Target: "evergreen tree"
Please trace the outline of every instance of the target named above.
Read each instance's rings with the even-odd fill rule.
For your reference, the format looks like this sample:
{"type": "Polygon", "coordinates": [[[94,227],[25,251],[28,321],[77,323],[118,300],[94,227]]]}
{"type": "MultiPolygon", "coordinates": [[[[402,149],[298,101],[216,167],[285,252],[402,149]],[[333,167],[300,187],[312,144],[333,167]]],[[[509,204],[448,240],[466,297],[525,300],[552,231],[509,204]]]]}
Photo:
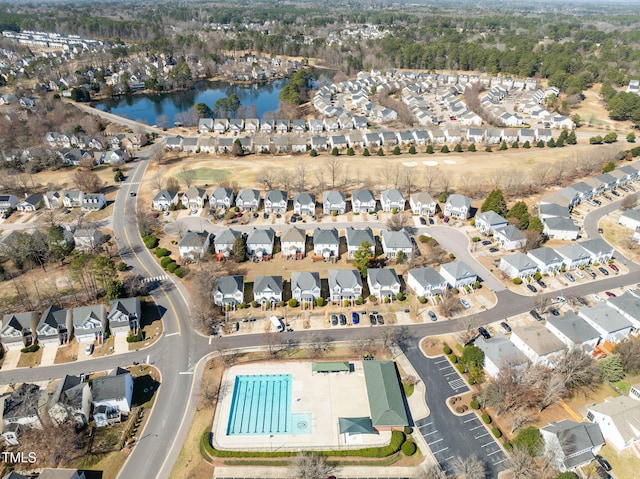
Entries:
{"type": "Polygon", "coordinates": [[[382,148],[379,148],[378,152],[377,150],[377,156],[385,156],[384,151],[382,148]]]}
{"type": "Polygon", "coordinates": [[[492,152],[492,148],[490,144],[487,144],[485,150],[485,152],[492,152]]]}
{"type": "Polygon", "coordinates": [[[531,147],[530,142],[528,140],[523,143],[523,148],[528,149],[531,147]]]}
{"type": "Polygon", "coordinates": [[[352,147],[349,147],[347,150],[347,156],[354,156],[354,151],[352,147]]]}
{"type": "Polygon", "coordinates": [[[411,145],[408,151],[410,155],[411,154],[416,154],[416,149],[414,145],[411,145]]]}
{"type": "Polygon", "coordinates": [[[475,143],[471,143],[468,147],[468,151],[471,152],[476,152],[476,147],[475,143]]]}
{"type": "Polygon", "coordinates": [[[507,150],[508,148],[506,141],[503,140],[500,145],[499,150],[502,151],[507,150]]]}
{"type": "Polygon", "coordinates": [[[236,262],[245,262],[248,258],[246,240],[245,236],[241,234],[235,239],[232,251],[233,256],[236,262]]]}
{"type": "Polygon", "coordinates": [[[371,245],[370,243],[365,241],[358,248],[354,254],[353,264],[359,271],[363,279],[367,277],[367,272],[370,260],[372,256],[370,251],[371,245]]]}
{"type": "Polygon", "coordinates": [[[615,382],[622,380],[625,376],[620,356],[619,354],[612,354],[597,362],[602,378],[606,381],[615,382]]]}
{"type": "Polygon", "coordinates": [[[454,151],[458,153],[462,152],[462,147],[460,143],[457,143],[454,148],[454,151]]]}
{"type": "Polygon", "coordinates": [[[527,229],[529,222],[530,216],[528,211],[528,207],[526,203],[522,201],[517,201],[514,205],[508,212],[506,216],[508,218],[514,217],[518,219],[518,227],[522,230],[527,229]]]}
{"type": "Polygon", "coordinates": [[[434,152],[433,145],[429,144],[426,148],[426,153],[429,154],[433,154],[434,152]]]}
{"type": "Polygon", "coordinates": [[[544,226],[542,222],[538,216],[532,216],[534,217],[530,217],[529,222],[527,229],[541,233],[543,232],[544,226]]]}
{"type": "Polygon", "coordinates": [[[367,157],[370,156],[370,152],[369,152],[368,148],[364,148],[363,152],[363,156],[367,157]]]}
{"type": "Polygon", "coordinates": [[[544,144],[543,140],[539,140],[536,145],[537,148],[544,148],[545,145],[544,144]]]}
{"type": "Polygon", "coordinates": [[[331,155],[334,156],[339,156],[339,151],[337,147],[333,147],[333,149],[331,151],[331,155]]]}
{"type": "Polygon", "coordinates": [[[481,212],[492,211],[500,215],[504,215],[507,211],[507,204],[502,191],[499,189],[493,189],[489,194],[481,206],[481,212]]]}
{"type": "Polygon", "coordinates": [[[316,157],[318,156],[318,152],[314,149],[311,149],[310,152],[310,156],[312,157],[316,157]]]}
{"type": "Polygon", "coordinates": [[[447,144],[443,145],[441,149],[441,153],[449,153],[449,149],[447,145],[445,145],[447,144]]]}
{"type": "Polygon", "coordinates": [[[567,136],[566,141],[567,144],[569,145],[573,145],[577,144],[577,140],[575,131],[572,130],[567,136]]]}
{"type": "Polygon", "coordinates": [[[395,146],[393,150],[393,155],[400,155],[401,153],[401,151],[400,146],[395,146]]]}
{"type": "Polygon", "coordinates": [[[546,146],[550,148],[555,148],[556,146],[555,140],[552,138],[547,142],[546,146]]]}
{"type": "Polygon", "coordinates": [[[518,149],[519,147],[519,145],[517,141],[514,141],[511,146],[512,149],[518,149]]]}

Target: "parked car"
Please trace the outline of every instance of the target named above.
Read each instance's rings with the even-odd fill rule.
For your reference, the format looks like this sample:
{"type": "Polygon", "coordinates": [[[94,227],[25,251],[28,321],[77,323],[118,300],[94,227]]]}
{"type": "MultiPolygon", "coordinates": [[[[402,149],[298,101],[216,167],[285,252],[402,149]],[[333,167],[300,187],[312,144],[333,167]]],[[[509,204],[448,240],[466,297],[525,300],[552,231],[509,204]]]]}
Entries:
{"type": "Polygon", "coordinates": [[[562,303],[566,301],[566,299],[562,296],[557,296],[556,298],[552,300],[552,303],[562,303]]]}
{"type": "Polygon", "coordinates": [[[359,314],[356,312],[352,312],[352,323],[355,324],[359,324],[359,320],[360,320],[359,314]]]}
{"type": "Polygon", "coordinates": [[[612,292],[608,291],[606,291],[605,294],[609,297],[614,297],[614,298],[618,296],[612,292]]]}
{"type": "Polygon", "coordinates": [[[239,324],[237,321],[232,323],[232,332],[234,333],[238,331],[239,329],[239,324]]]}
{"type": "Polygon", "coordinates": [[[609,194],[604,193],[602,196],[608,200],[610,201],[612,200],[611,196],[607,195],[609,194]]]}
{"type": "Polygon", "coordinates": [[[613,190],[612,189],[611,194],[612,194],[617,197],[621,196],[620,195],[617,191],[613,190]]]}
{"type": "Polygon", "coordinates": [[[603,300],[599,295],[594,293],[591,297],[597,302],[602,302],[603,300]]]}
{"type": "Polygon", "coordinates": [[[431,321],[437,321],[437,317],[435,313],[433,311],[429,311],[428,314],[431,321]]]}
{"type": "Polygon", "coordinates": [[[170,212],[167,210],[165,210],[163,214],[163,216],[169,216],[170,212]]]}
{"type": "Polygon", "coordinates": [[[626,184],[626,188],[627,188],[631,191],[636,191],[635,187],[631,186],[633,185],[628,184],[627,186],[626,184]]]}
{"type": "Polygon", "coordinates": [[[264,212],[263,215],[263,219],[267,219],[269,218],[269,214],[266,212],[264,212]]]}
{"type": "Polygon", "coordinates": [[[598,269],[604,276],[608,276],[609,274],[609,272],[603,267],[598,267],[598,269]]]}
{"type": "Polygon", "coordinates": [[[333,314],[331,316],[331,325],[333,326],[337,326],[338,324],[338,319],[337,315],[333,314]]]}
{"type": "Polygon", "coordinates": [[[137,195],[137,193],[133,191],[131,193],[130,191],[130,196],[132,197],[136,197],[137,195]]]}
{"type": "Polygon", "coordinates": [[[619,272],[619,269],[615,264],[611,263],[609,264],[609,268],[616,272],[619,272]]]}
{"type": "Polygon", "coordinates": [[[151,216],[155,219],[159,218],[160,214],[159,213],[155,213],[151,216]]]}
{"type": "Polygon", "coordinates": [[[444,223],[448,223],[450,221],[450,217],[446,216],[448,217],[444,217],[443,220],[444,223]]]}
{"type": "Polygon", "coordinates": [[[624,192],[628,192],[629,191],[626,187],[622,186],[617,187],[624,192]]]}
{"type": "Polygon", "coordinates": [[[499,251],[499,249],[494,247],[493,247],[489,249],[489,252],[494,253],[500,252],[499,251]]]}
{"type": "Polygon", "coordinates": [[[590,268],[589,267],[585,267],[585,272],[591,276],[591,278],[595,278],[596,277],[596,273],[590,268]]]}
{"type": "Polygon", "coordinates": [[[601,201],[597,199],[593,199],[592,201],[598,206],[599,206],[603,203],[601,201]]]}
{"type": "Polygon", "coordinates": [[[537,293],[537,288],[531,284],[528,284],[526,285],[529,290],[534,293],[537,293]]]}
{"type": "Polygon", "coordinates": [[[347,324],[347,320],[345,315],[344,314],[340,314],[339,316],[339,320],[340,324],[341,325],[343,326],[347,324]]]}
{"type": "Polygon", "coordinates": [[[92,355],[94,351],[94,345],[92,342],[85,347],[85,354],[88,356],[92,355]]]}
{"type": "Polygon", "coordinates": [[[378,324],[383,325],[385,324],[383,316],[381,314],[377,314],[376,319],[378,324]]]}
{"type": "Polygon", "coordinates": [[[491,337],[491,336],[487,329],[483,327],[479,327],[478,330],[479,334],[483,336],[484,339],[490,339],[491,337]]]}
{"type": "Polygon", "coordinates": [[[500,325],[507,333],[511,333],[512,331],[511,327],[505,322],[501,322],[500,325]]]}
{"type": "Polygon", "coordinates": [[[547,286],[545,282],[541,279],[540,279],[536,281],[538,285],[542,288],[547,288],[547,286]]]}
{"type": "Polygon", "coordinates": [[[369,314],[369,318],[371,326],[372,325],[376,325],[377,323],[376,318],[374,314],[369,314]]]}
{"type": "Polygon", "coordinates": [[[597,461],[602,467],[607,472],[612,470],[612,468],[610,464],[605,458],[600,455],[596,455],[595,457],[597,461]]]}
{"type": "Polygon", "coordinates": [[[571,273],[567,272],[566,271],[565,276],[570,282],[575,282],[575,279],[571,273]]]}
{"type": "Polygon", "coordinates": [[[542,321],[544,318],[534,309],[532,310],[530,310],[530,315],[535,319],[538,321],[542,321]]]}
{"type": "Polygon", "coordinates": [[[559,316],[560,314],[558,310],[554,308],[552,308],[548,311],[554,316],[559,316]]]}
{"type": "Polygon", "coordinates": [[[482,245],[485,246],[491,245],[493,243],[489,240],[484,240],[483,242],[482,240],[482,245]]]}
{"type": "Polygon", "coordinates": [[[575,274],[578,278],[583,279],[585,278],[584,274],[579,270],[575,270],[575,274]]]}
{"type": "Polygon", "coordinates": [[[420,217],[419,220],[421,225],[426,225],[427,223],[424,217],[420,217]]]}
{"type": "Polygon", "coordinates": [[[372,219],[377,220],[378,220],[378,216],[377,213],[372,213],[371,215],[372,219]]]}
{"type": "Polygon", "coordinates": [[[460,304],[462,305],[464,309],[470,309],[471,305],[466,299],[462,298],[460,300],[460,304]]]}

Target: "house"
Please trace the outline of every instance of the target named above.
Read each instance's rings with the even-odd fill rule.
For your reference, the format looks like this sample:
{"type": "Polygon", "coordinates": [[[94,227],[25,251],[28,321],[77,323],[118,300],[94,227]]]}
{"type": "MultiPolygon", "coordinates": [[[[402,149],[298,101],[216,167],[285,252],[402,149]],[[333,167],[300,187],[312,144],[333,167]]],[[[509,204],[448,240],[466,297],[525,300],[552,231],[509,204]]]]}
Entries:
{"type": "Polygon", "coordinates": [[[521,367],[529,363],[528,359],[501,331],[489,339],[485,339],[481,336],[477,337],[474,343],[484,354],[484,369],[491,377],[496,378],[503,367],[521,367]]]}
{"type": "Polygon", "coordinates": [[[346,201],[344,193],[336,190],[329,191],[323,191],[323,214],[330,214],[334,215],[339,214],[341,215],[345,213],[346,209],[346,201]]]}
{"type": "Polygon", "coordinates": [[[215,133],[222,134],[226,132],[229,127],[229,121],[223,118],[219,118],[214,120],[214,122],[213,129],[215,133]]]}
{"type": "Polygon", "coordinates": [[[304,258],[306,251],[306,231],[292,226],[291,228],[283,232],[280,239],[281,247],[282,255],[288,258],[300,259],[304,258]]]}
{"type": "Polygon", "coordinates": [[[89,382],[85,381],[79,376],[66,375],[56,383],[55,389],[48,402],[47,407],[47,412],[54,424],[59,425],[70,419],[74,420],[78,426],[82,427],[88,425],[90,419],[90,415],[92,399],[92,394],[89,382]]]}
{"type": "Polygon", "coordinates": [[[355,229],[349,226],[345,229],[346,241],[347,243],[348,259],[353,259],[357,250],[358,250],[361,245],[367,243],[369,246],[369,251],[373,257],[375,254],[375,248],[376,242],[371,228],[367,227],[360,229],[355,229]]]}
{"type": "Polygon", "coordinates": [[[542,364],[552,368],[554,362],[565,349],[565,345],[551,332],[542,325],[537,323],[529,326],[519,327],[514,327],[510,339],[513,344],[532,362],[536,364],[542,364]]]}
{"type": "Polygon", "coordinates": [[[18,350],[31,345],[35,342],[35,337],[34,333],[38,322],[38,313],[34,312],[23,312],[19,313],[4,314],[2,321],[2,328],[0,331],[0,338],[3,346],[6,351],[14,350],[18,350]]]}
{"type": "Polygon", "coordinates": [[[600,427],[596,424],[565,420],[558,422],[552,422],[546,426],[539,429],[545,444],[545,451],[549,451],[556,469],[562,471],[572,471],[591,462],[605,443],[600,427]]]}
{"type": "Polygon", "coordinates": [[[104,304],[98,304],[94,305],[84,306],[74,308],[72,312],[72,321],[75,339],[79,342],[92,342],[97,339],[101,345],[107,327],[106,318],[106,310],[104,304]]]}
{"type": "Polygon", "coordinates": [[[116,422],[120,422],[122,416],[128,416],[131,410],[134,384],[133,379],[130,372],[120,368],[116,368],[107,375],[94,378],[91,385],[91,389],[94,419],[97,427],[103,427],[116,422]]]}
{"type": "Polygon", "coordinates": [[[287,211],[288,201],[288,195],[286,191],[280,190],[271,190],[266,193],[264,201],[264,211],[267,213],[284,213],[287,211]]]}
{"type": "Polygon", "coordinates": [[[421,215],[432,216],[435,214],[437,207],[437,203],[429,193],[425,192],[418,192],[410,195],[409,201],[411,210],[414,215],[421,215]]]}
{"type": "Polygon", "coordinates": [[[205,190],[201,188],[190,187],[183,194],[181,198],[182,205],[187,209],[196,210],[203,208],[205,203],[207,199],[207,194],[205,190]]]}
{"type": "Polygon", "coordinates": [[[618,224],[630,228],[635,231],[640,227],[640,209],[635,208],[633,209],[628,209],[621,213],[620,218],[619,216],[618,224]]]}
{"type": "Polygon", "coordinates": [[[376,147],[380,147],[382,143],[379,135],[375,133],[365,133],[363,137],[363,140],[365,147],[371,148],[376,147]]]}
{"type": "Polygon", "coordinates": [[[554,249],[547,247],[540,247],[527,252],[527,255],[536,265],[541,274],[547,274],[554,275],[562,269],[563,259],[554,249]]]}
{"type": "Polygon", "coordinates": [[[17,197],[14,195],[0,195],[0,213],[6,212],[10,210],[14,210],[19,202],[17,197]]]}
{"type": "Polygon", "coordinates": [[[591,254],[588,252],[578,244],[570,244],[556,248],[555,249],[556,253],[562,257],[563,263],[567,270],[571,270],[576,269],[583,265],[588,265],[591,261],[591,254]]]}
{"type": "Polygon", "coordinates": [[[640,401],[633,397],[630,392],[629,396],[610,397],[606,398],[604,402],[587,407],[586,419],[591,422],[598,425],[606,442],[618,451],[629,449],[633,450],[640,440],[640,429],[637,424],[640,424],[640,401]]]}
{"type": "Polygon", "coordinates": [[[508,222],[505,218],[491,210],[477,214],[475,218],[475,227],[481,232],[487,235],[492,235],[494,232],[496,230],[505,228],[508,224],[508,222]]]}
{"type": "Polygon", "coordinates": [[[571,219],[563,217],[550,217],[542,220],[543,224],[543,234],[550,238],[571,241],[575,240],[579,237],[580,229],[571,219]]]}
{"type": "Polygon", "coordinates": [[[240,210],[245,211],[255,211],[259,209],[260,203],[260,194],[259,190],[251,189],[243,189],[238,192],[236,199],[236,205],[240,210]]]}
{"type": "Polygon", "coordinates": [[[39,193],[35,193],[30,195],[16,205],[16,210],[23,212],[33,212],[37,210],[42,207],[43,203],[43,195],[39,193]]]}
{"type": "Polygon", "coordinates": [[[321,295],[321,285],[319,273],[315,272],[291,272],[291,288],[292,298],[296,300],[303,305],[306,304],[313,304],[321,295]]]}
{"type": "Polygon", "coordinates": [[[154,210],[159,211],[166,211],[170,209],[173,204],[173,207],[177,206],[179,198],[178,193],[174,191],[166,190],[160,190],[154,197],[152,201],[152,205],[154,210]]]}
{"type": "Polygon", "coordinates": [[[107,203],[105,195],[100,193],[101,194],[84,194],[82,200],[82,210],[87,211],[97,211],[105,207],[107,203]]]}
{"type": "Polygon", "coordinates": [[[230,132],[236,135],[240,133],[244,128],[244,120],[240,118],[233,118],[229,120],[229,128],[230,132]]]}
{"type": "Polygon", "coordinates": [[[169,136],[165,141],[165,149],[169,151],[182,151],[182,146],[184,138],[182,136],[178,135],[176,136],[169,136]]]}
{"type": "Polygon", "coordinates": [[[613,258],[614,249],[611,245],[601,238],[593,238],[595,239],[585,240],[577,243],[589,253],[591,259],[591,263],[601,263],[606,262],[613,258]]]}
{"type": "Polygon", "coordinates": [[[328,140],[326,136],[313,136],[310,141],[311,149],[318,151],[323,151],[327,149],[328,141],[328,140]]]}
{"type": "Polygon", "coordinates": [[[289,122],[289,120],[285,119],[277,119],[275,122],[275,129],[277,133],[286,133],[288,132],[290,127],[289,122]]]}
{"type": "Polygon", "coordinates": [[[633,326],[636,330],[640,329],[640,298],[635,294],[628,292],[616,297],[608,297],[606,304],[617,311],[625,318],[630,321],[633,326]]]}
{"type": "Polygon", "coordinates": [[[75,248],[80,251],[89,252],[94,250],[102,245],[104,241],[104,236],[97,228],[83,228],[81,229],[77,229],[73,234],[73,240],[75,244],[75,248]]]}
{"type": "Polygon", "coordinates": [[[115,336],[127,336],[132,330],[135,335],[141,326],[141,303],[138,297],[131,298],[120,298],[109,301],[109,313],[107,317],[110,333],[115,336]]]}
{"type": "Polygon", "coordinates": [[[202,133],[210,132],[214,130],[214,120],[211,118],[200,118],[198,124],[198,130],[201,134],[202,133]]]}
{"type": "Polygon", "coordinates": [[[55,346],[68,344],[73,326],[71,309],[63,309],[55,305],[51,305],[41,315],[36,328],[36,334],[38,342],[42,347],[55,346]]]}
{"type": "Polygon", "coordinates": [[[225,229],[216,234],[214,240],[214,248],[216,255],[220,255],[226,257],[230,256],[233,250],[233,247],[237,238],[243,234],[241,232],[230,229],[225,229]]]}
{"type": "Polygon", "coordinates": [[[354,269],[339,269],[341,270],[330,269],[328,272],[328,280],[330,299],[333,302],[342,302],[346,301],[353,302],[362,296],[362,280],[359,272],[354,269]]]}
{"type": "Polygon", "coordinates": [[[261,304],[269,303],[272,307],[283,301],[283,281],[282,276],[258,276],[254,279],[253,290],[254,300],[261,304]]]}
{"type": "Polygon", "coordinates": [[[295,133],[305,133],[306,131],[306,124],[305,120],[299,119],[294,119],[292,122],[292,131],[295,133]]]}
{"type": "Polygon", "coordinates": [[[263,258],[264,259],[268,259],[272,256],[274,243],[275,233],[271,227],[265,229],[263,228],[259,229],[255,228],[249,233],[246,241],[247,247],[247,253],[251,256],[257,259],[263,258]]]}
{"type": "Polygon", "coordinates": [[[245,131],[249,134],[254,135],[259,131],[260,123],[258,119],[256,118],[252,118],[254,119],[245,119],[244,122],[244,127],[245,131]]]}
{"type": "Polygon", "coordinates": [[[329,146],[332,148],[336,148],[339,150],[346,148],[347,148],[348,144],[345,136],[343,135],[331,135],[329,139],[329,146]]]}
{"type": "Polygon", "coordinates": [[[309,131],[315,134],[321,133],[324,129],[324,124],[322,120],[314,119],[309,119],[308,122],[308,127],[309,131]]]}
{"type": "Polygon", "coordinates": [[[591,351],[600,341],[600,333],[581,317],[570,311],[561,316],[549,316],[546,321],[546,328],[550,331],[559,339],[564,343],[567,348],[580,347],[587,353],[591,351]]]}
{"type": "Polygon", "coordinates": [[[425,268],[413,269],[408,272],[406,283],[409,288],[419,297],[423,297],[427,298],[438,295],[445,291],[447,287],[447,282],[433,267],[423,267],[425,268]]]}
{"type": "Polygon", "coordinates": [[[233,190],[229,188],[218,187],[213,190],[209,196],[209,204],[211,209],[216,209],[221,208],[226,209],[230,209],[233,203],[234,199],[233,190]]]}
{"type": "Polygon", "coordinates": [[[598,303],[591,307],[584,306],[578,311],[578,315],[587,321],[600,335],[603,340],[612,343],[618,343],[627,338],[633,328],[632,323],[616,310],[604,303],[598,303]]]}
{"type": "Polygon", "coordinates": [[[234,307],[244,302],[244,277],[241,275],[235,275],[233,276],[221,276],[216,279],[213,292],[214,303],[219,306],[230,306],[234,307]]]}
{"type": "Polygon", "coordinates": [[[212,235],[206,231],[199,232],[187,231],[179,242],[179,253],[181,259],[187,259],[196,260],[205,256],[210,247],[212,235]]]}
{"type": "Polygon", "coordinates": [[[368,213],[375,212],[376,208],[376,200],[374,194],[371,190],[353,190],[351,199],[352,207],[352,211],[355,213],[368,213]]]}
{"type": "Polygon", "coordinates": [[[500,262],[499,269],[505,272],[511,279],[519,278],[525,280],[530,277],[531,277],[538,271],[537,264],[524,253],[517,253],[507,256],[501,257],[500,262]]]}
{"type": "Polygon", "coordinates": [[[402,429],[409,424],[405,404],[401,390],[395,363],[391,361],[369,360],[371,361],[363,361],[363,367],[371,417],[371,423],[376,430],[385,430],[402,429]]]}
{"type": "Polygon", "coordinates": [[[405,258],[409,258],[413,255],[414,246],[407,231],[403,228],[402,230],[396,231],[383,230],[381,235],[382,237],[381,241],[384,254],[386,258],[395,258],[398,254],[398,252],[402,251],[405,258]]]}
{"type": "Polygon", "coordinates": [[[464,261],[457,261],[453,262],[447,263],[441,265],[440,270],[441,275],[449,285],[452,288],[463,289],[467,287],[474,288],[477,281],[478,281],[478,277],[474,270],[471,268],[464,261]]]}
{"type": "MultiPolygon", "coordinates": [[[[36,384],[23,383],[10,393],[0,397],[0,424],[3,424],[3,430],[2,434],[6,440],[5,431],[12,425],[42,429],[43,425],[39,416],[40,400],[47,393],[41,390],[36,384]]],[[[10,427],[12,433],[15,433],[15,429],[10,427]]],[[[14,441],[16,435],[12,434],[14,441]]]]}
{"type": "Polygon", "coordinates": [[[293,202],[293,207],[294,213],[302,215],[315,215],[315,209],[316,205],[315,200],[315,195],[308,193],[299,193],[294,197],[293,202]]]}
{"type": "Polygon", "coordinates": [[[466,134],[466,138],[469,143],[480,143],[484,141],[484,132],[482,129],[478,128],[469,128],[466,134]]]}
{"type": "Polygon", "coordinates": [[[323,257],[325,261],[334,258],[340,258],[339,248],[340,242],[338,232],[336,228],[325,229],[315,228],[313,235],[313,243],[314,255],[323,257]]]}
{"type": "Polygon", "coordinates": [[[40,479],[87,479],[87,474],[91,474],[91,472],[82,470],[54,468],[43,468],[38,477],[40,479]]]}
{"type": "Polygon", "coordinates": [[[401,284],[397,274],[393,268],[369,268],[367,271],[367,281],[369,288],[369,293],[382,301],[386,298],[393,300],[400,291],[401,284]]]}
{"type": "Polygon", "coordinates": [[[55,209],[59,208],[63,206],[62,194],[58,191],[49,191],[45,193],[43,198],[45,205],[46,209],[55,209]]]}
{"type": "Polygon", "coordinates": [[[511,251],[522,248],[526,245],[527,238],[524,232],[512,225],[508,225],[503,228],[494,230],[493,236],[495,241],[504,249],[511,251]]]}
{"type": "Polygon", "coordinates": [[[388,212],[401,212],[405,210],[406,202],[403,195],[401,191],[397,189],[390,189],[382,191],[381,196],[381,206],[383,211],[388,212]]]}
{"type": "Polygon", "coordinates": [[[449,217],[461,219],[467,219],[470,214],[471,202],[471,198],[458,194],[451,194],[447,199],[445,204],[444,215],[445,217],[449,217]]]}

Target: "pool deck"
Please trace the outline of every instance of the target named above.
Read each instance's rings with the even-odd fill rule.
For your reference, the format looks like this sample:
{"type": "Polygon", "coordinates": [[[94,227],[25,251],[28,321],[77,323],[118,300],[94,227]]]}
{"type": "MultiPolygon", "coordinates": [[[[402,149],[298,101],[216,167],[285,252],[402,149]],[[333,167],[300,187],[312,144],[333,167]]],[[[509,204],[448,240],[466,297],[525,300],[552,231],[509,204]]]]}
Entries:
{"type": "Polygon", "coordinates": [[[225,371],[212,427],[214,448],[225,450],[264,450],[268,451],[291,450],[317,450],[382,446],[388,444],[392,433],[386,431],[375,434],[366,434],[350,436],[340,435],[338,429],[338,417],[371,417],[363,369],[361,361],[353,361],[354,371],[350,373],[312,373],[311,362],[270,361],[261,363],[234,366],[225,371]],[[311,413],[311,434],[237,435],[227,435],[226,431],[230,413],[235,379],[237,375],[259,375],[288,374],[292,375],[292,396],[291,413],[311,413]]]}

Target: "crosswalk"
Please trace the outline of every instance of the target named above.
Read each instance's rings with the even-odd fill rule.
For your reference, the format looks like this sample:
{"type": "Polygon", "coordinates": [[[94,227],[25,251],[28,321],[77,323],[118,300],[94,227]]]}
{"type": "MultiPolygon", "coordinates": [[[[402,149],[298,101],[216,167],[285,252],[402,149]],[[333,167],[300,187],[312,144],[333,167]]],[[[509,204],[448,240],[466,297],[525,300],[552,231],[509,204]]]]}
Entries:
{"type": "Polygon", "coordinates": [[[141,281],[144,283],[146,283],[159,282],[165,280],[169,280],[169,276],[167,275],[160,275],[162,276],[158,276],[149,278],[145,278],[141,281]]]}
{"type": "Polygon", "coordinates": [[[142,183],[138,182],[125,182],[121,183],[121,186],[127,186],[131,185],[136,186],[134,185],[139,185],[142,183]]]}

